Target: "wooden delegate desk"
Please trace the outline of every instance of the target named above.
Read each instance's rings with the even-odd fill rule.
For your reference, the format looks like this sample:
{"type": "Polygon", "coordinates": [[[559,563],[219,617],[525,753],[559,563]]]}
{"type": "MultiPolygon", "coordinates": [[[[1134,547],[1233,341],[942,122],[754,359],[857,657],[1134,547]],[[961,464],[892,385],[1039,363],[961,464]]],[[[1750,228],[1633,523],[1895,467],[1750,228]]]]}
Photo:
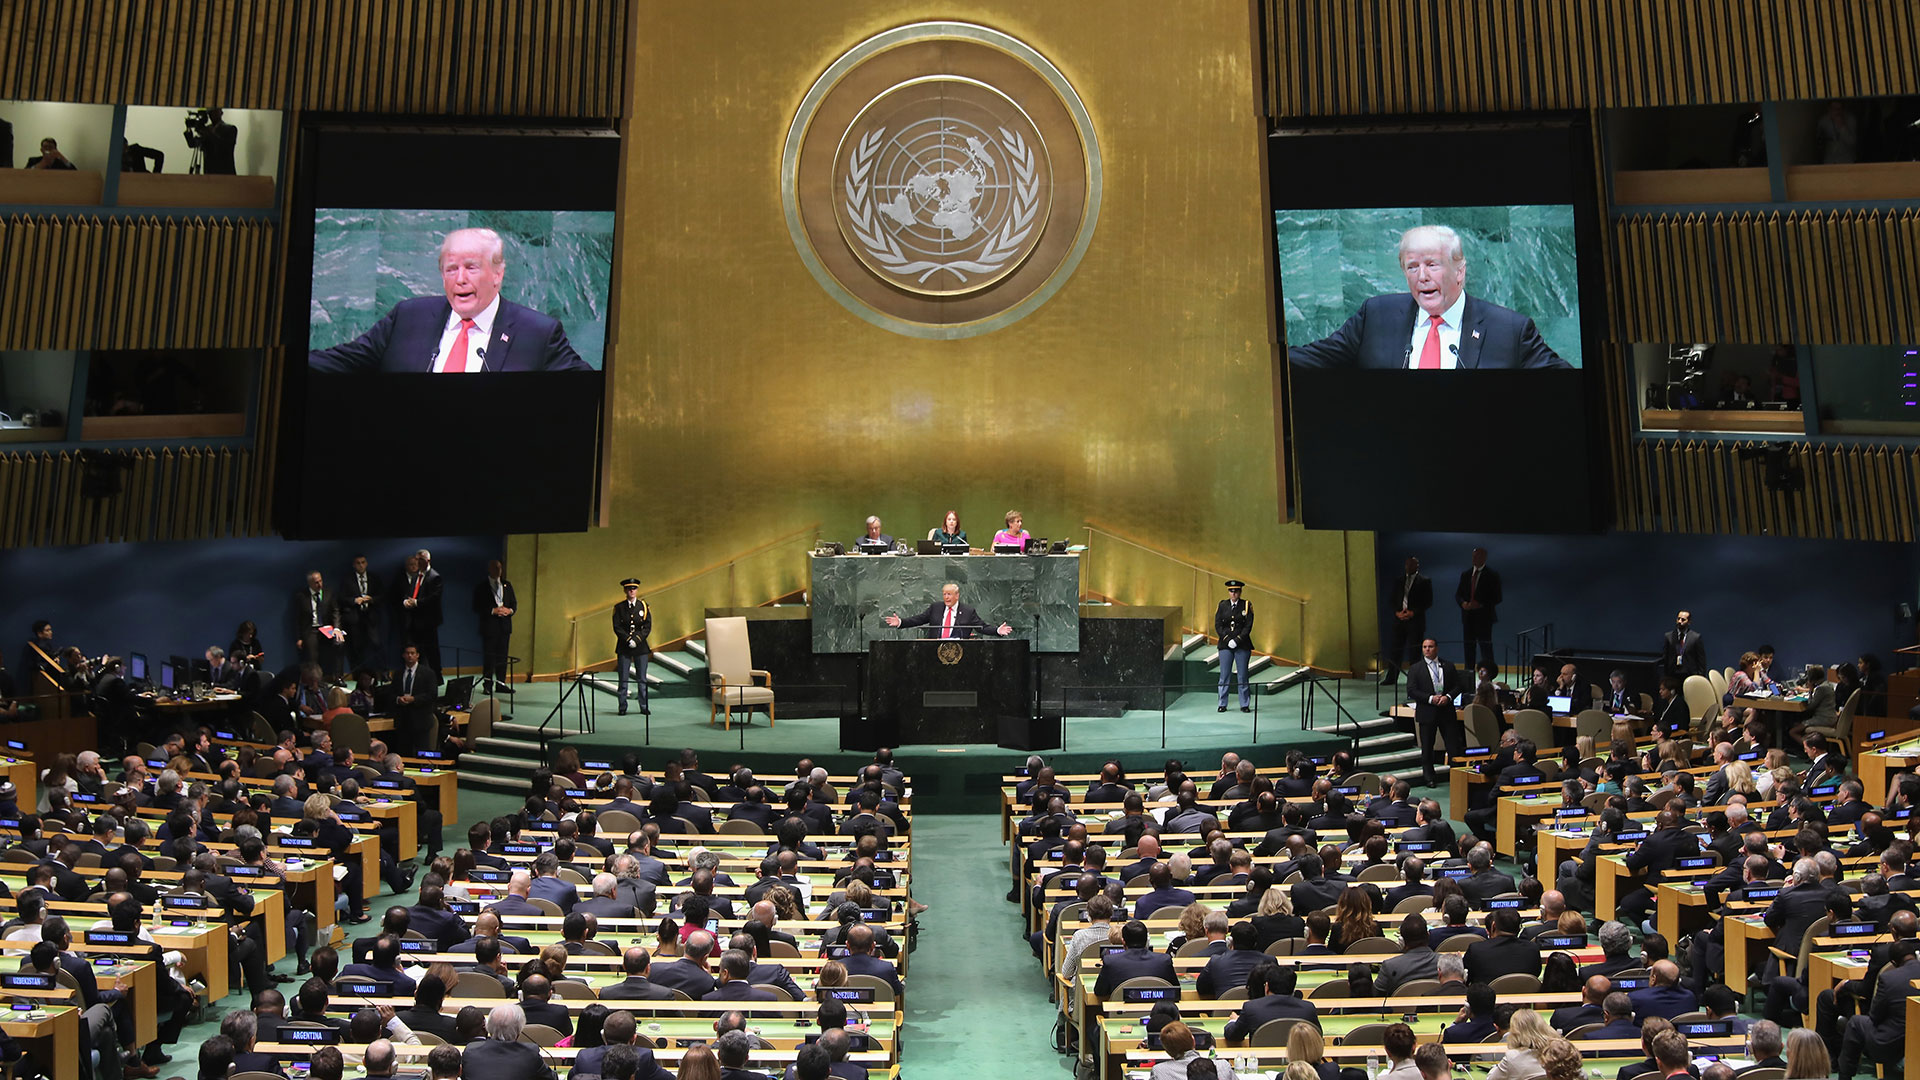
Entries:
{"type": "Polygon", "coordinates": [[[23,812],[30,812],[37,803],[37,785],[38,767],[33,759],[15,756],[0,756],[0,776],[16,785],[16,805],[20,806],[23,812]]]}
{"type": "Polygon", "coordinates": [[[437,797],[436,809],[440,812],[446,827],[454,827],[459,819],[458,772],[444,763],[432,763],[419,759],[403,759],[402,774],[416,783],[416,794],[423,792],[433,792],[437,797]]]}
{"type": "MultiPolygon", "coordinates": [[[[157,964],[149,960],[120,959],[111,967],[96,966],[93,970],[98,983],[109,989],[117,989],[125,992],[134,1021],[135,1044],[142,1046],[153,1041],[157,1034],[157,978],[163,977],[157,964]]],[[[73,952],[89,957],[130,958],[144,956],[149,952],[150,946],[88,945],[80,940],[81,931],[76,928],[73,952]]],[[[75,992],[65,987],[47,991],[7,990],[6,997],[43,996],[63,1000],[75,992]]],[[[0,951],[16,954],[22,964],[35,942],[0,941],[0,951]]]]}
{"type": "MultiPolygon", "coordinates": [[[[1216,1049],[1214,1057],[1228,1061],[1239,1076],[1280,1075],[1288,1065],[1286,1046],[1216,1049]]],[[[1443,1051],[1469,1076],[1483,1076],[1505,1050],[1499,1043],[1443,1044],[1443,1051]]],[[[1595,1058],[1642,1059],[1643,1049],[1638,1039],[1582,1040],[1572,1042],[1586,1060],[1595,1058]]],[[[1126,1078],[1145,1077],[1153,1064],[1167,1060],[1165,1053],[1135,1048],[1126,1050],[1113,1075],[1126,1078]]],[[[1381,1045],[1327,1045],[1327,1058],[1344,1065],[1358,1068],[1370,1057],[1385,1059],[1381,1045]]],[[[1728,1058],[1744,1050],[1746,1035],[1688,1038],[1690,1050],[1712,1050],[1728,1058]]]]}
{"type": "Polygon", "coordinates": [[[14,1019],[22,1014],[10,1012],[0,1013],[0,1030],[19,1041],[52,1080],[80,1080],[80,1055],[82,1051],[80,1036],[80,1007],[73,1005],[49,1005],[44,1019],[14,1019]]]}
{"type": "Polygon", "coordinates": [[[1859,753],[1855,757],[1855,767],[1868,801],[1877,805],[1884,803],[1892,775],[1909,770],[1920,764],[1920,739],[1911,739],[1859,753]]]}

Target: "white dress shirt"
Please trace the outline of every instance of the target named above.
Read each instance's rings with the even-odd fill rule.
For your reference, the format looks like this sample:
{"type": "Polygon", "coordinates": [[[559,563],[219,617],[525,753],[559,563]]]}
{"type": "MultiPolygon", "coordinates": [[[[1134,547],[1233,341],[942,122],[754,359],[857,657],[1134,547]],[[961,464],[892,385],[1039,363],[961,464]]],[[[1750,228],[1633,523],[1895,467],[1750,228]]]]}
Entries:
{"type": "MultiPolygon", "coordinates": [[[[474,325],[469,331],[467,347],[465,372],[470,373],[481,371],[484,367],[480,353],[491,339],[491,330],[500,302],[497,295],[491,303],[474,317],[474,325]]],[[[451,312],[437,351],[432,369],[433,373],[443,373],[461,327],[462,317],[456,312],[451,312]]]]}
{"type": "MultiPolygon", "coordinates": [[[[1466,295],[1464,290],[1442,314],[1440,329],[1440,369],[1451,370],[1457,367],[1461,323],[1466,295]]],[[[1417,313],[1406,364],[1408,368],[1418,369],[1431,324],[1426,310],[1416,308],[1417,313]]]]}

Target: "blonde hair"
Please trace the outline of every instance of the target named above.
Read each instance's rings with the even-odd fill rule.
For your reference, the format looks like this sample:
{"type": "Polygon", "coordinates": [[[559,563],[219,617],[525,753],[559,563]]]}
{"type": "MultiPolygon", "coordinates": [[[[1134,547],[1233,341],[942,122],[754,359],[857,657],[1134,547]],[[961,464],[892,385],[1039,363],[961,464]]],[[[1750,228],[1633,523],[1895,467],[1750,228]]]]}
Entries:
{"type": "Polygon", "coordinates": [[[1569,909],[1562,912],[1558,918],[1556,925],[1557,932],[1563,934],[1587,934],[1587,925],[1583,915],[1577,910],[1569,909]]]}
{"type": "Polygon", "coordinates": [[[1520,1008],[1513,1012],[1504,1044],[1511,1049],[1540,1051],[1552,1042],[1561,1039],[1560,1035],[1538,1012],[1530,1008],[1520,1008]]]}
{"type": "Polygon", "coordinates": [[[1011,527],[1015,520],[1023,517],[1018,510],[1011,510],[1006,513],[1004,520],[1006,526],[1011,527]]]}
{"type": "Polygon", "coordinates": [[[1758,789],[1753,777],[1751,768],[1746,762],[1736,761],[1728,764],[1725,768],[1729,793],[1737,792],[1751,796],[1758,796],[1758,789]]]}
{"type": "Polygon", "coordinates": [[[1594,737],[1590,735],[1581,735],[1576,738],[1575,749],[1577,757],[1583,761],[1596,756],[1596,746],[1594,737]]]}
{"type": "Polygon", "coordinates": [[[1579,1080],[1582,1074],[1582,1054],[1570,1041],[1556,1037],[1538,1052],[1548,1080],[1579,1080]]]}
{"type": "Polygon", "coordinates": [[[1266,916],[1280,914],[1293,914],[1293,909],[1287,888],[1275,883],[1263,893],[1257,907],[1256,914],[1266,916]]]}
{"type": "Polygon", "coordinates": [[[1787,1080],[1810,1080],[1827,1077],[1833,1072],[1828,1049],[1823,1039],[1814,1030],[1797,1026],[1788,1032],[1785,1039],[1785,1067],[1787,1080]]]}
{"type": "Polygon", "coordinates": [[[1204,935],[1204,920],[1211,909],[1197,901],[1186,906],[1182,911],[1178,921],[1178,929],[1190,939],[1204,935]]]}
{"type": "Polygon", "coordinates": [[[1325,1059],[1326,1053],[1324,1038],[1320,1030],[1310,1024],[1302,1023],[1294,1026],[1288,1037],[1286,1049],[1287,1060],[1295,1065],[1304,1064],[1310,1067],[1325,1059]]]}
{"type": "MultiPolygon", "coordinates": [[[[1282,1080],[1318,1080],[1318,1072],[1314,1065],[1303,1062],[1294,1062],[1286,1068],[1282,1080]]],[[[1296,1025],[1295,1031],[1309,1026],[1305,1024],[1296,1025]]]]}
{"type": "Polygon", "coordinates": [[[308,820],[321,820],[330,809],[332,802],[329,796],[316,792],[308,797],[302,805],[303,817],[308,820]]]}
{"type": "Polygon", "coordinates": [[[476,242],[480,252],[490,267],[499,268],[504,267],[504,242],[495,230],[483,228],[463,228],[450,231],[443,239],[438,251],[438,266],[444,268],[448,252],[457,246],[469,242],[476,242]]]}

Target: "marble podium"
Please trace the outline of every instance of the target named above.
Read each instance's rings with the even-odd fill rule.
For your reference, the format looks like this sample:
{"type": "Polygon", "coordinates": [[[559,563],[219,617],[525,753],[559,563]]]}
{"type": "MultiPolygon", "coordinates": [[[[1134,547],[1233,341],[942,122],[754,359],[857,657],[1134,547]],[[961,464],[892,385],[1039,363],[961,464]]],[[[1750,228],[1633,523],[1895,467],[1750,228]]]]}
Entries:
{"type": "Polygon", "coordinates": [[[1035,716],[1030,657],[1027,641],[995,639],[901,641],[879,640],[869,645],[867,714],[895,727],[902,744],[993,744],[1002,720],[1025,722],[1035,716]]]}
{"type": "Polygon", "coordinates": [[[812,640],[815,653],[866,653],[870,641],[922,638],[918,629],[890,629],[880,621],[885,614],[915,615],[939,600],[943,583],[954,582],[961,587],[962,602],[974,607],[988,624],[1010,623],[1013,637],[1027,641],[1034,653],[1074,653],[1080,649],[1078,596],[1080,561],[1076,555],[1024,556],[948,556],[848,555],[810,557],[812,640]]]}

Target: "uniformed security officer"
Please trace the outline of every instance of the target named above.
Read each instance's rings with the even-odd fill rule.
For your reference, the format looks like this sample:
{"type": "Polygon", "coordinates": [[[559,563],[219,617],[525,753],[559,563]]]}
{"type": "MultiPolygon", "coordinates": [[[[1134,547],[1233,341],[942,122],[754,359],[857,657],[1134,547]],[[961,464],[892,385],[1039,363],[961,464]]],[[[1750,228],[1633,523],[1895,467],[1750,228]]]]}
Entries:
{"type": "Polygon", "coordinates": [[[1251,653],[1249,637],[1254,615],[1251,605],[1240,597],[1245,584],[1238,580],[1228,580],[1225,584],[1230,598],[1221,601],[1216,613],[1215,626],[1219,647],[1218,712],[1226,712],[1229,688],[1237,667],[1240,712],[1250,712],[1251,689],[1247,676],[1251,653]]]}
{"type": "Polygon", "coordinates": [[[648,607],[638,594],[639,578],[628,578],[621,582],[626,597],[612,610],[612,624],[616,642],[616,666],[618,670],[618,714],[625,715],[628,710],[629,669],[637,669],[636,679],[639,687],[640,713],[650,715],[646,677],[651,651],[648,641],[652,620],[648,607]]]}

